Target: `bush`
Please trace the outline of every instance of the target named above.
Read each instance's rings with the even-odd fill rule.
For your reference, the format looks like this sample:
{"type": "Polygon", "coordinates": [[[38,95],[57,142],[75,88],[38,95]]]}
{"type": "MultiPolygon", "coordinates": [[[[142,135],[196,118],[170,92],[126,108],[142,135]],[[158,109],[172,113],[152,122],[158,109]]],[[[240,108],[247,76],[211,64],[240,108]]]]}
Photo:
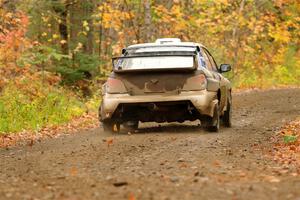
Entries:
{"type": "Polygon", "coordinates": [[[25,79],[20,84],[10,83],[2,92],[0,98],[0,133],[18,132],[24,130],[38,130],[47,125],[56,125],[67,122],[74,117],[79,116],[85,111],[84,106],[74,95],[65,89],[60,88],[56,86],[46,85],[41,81],[36,81],[33,83],[25,79]]]}
{"type": "Polygon", "coordinates": [[[99,67],[100,63],[99,58],[96,56],[78,52],[71,56],[62,54],[59,50],[48,46],[40,45],[36,45],[29,49],[19,58],[17,62],[18,66],[22,67],[29,66],[34,66],[34,68],[40,71],[48,71],[60,74],[63,79],[62,80],[63,83],[71,85],[75,83],[80,80],[87,79],[91,79],[96,72],[99,67]]]}
{"type": "Polygon", "coordinates": [[[99,58],[96,56],[86,54],[82,53],[77,53],[70,59],[64,59],[59,62],[57,62],[58,67],[55,70],[61,75],[63,79],[63,83],[69,84],[70,85],[75,83],[80,80],[87,79],[91,79],[92,77],[96,72],[100,64],[99,58]]]}

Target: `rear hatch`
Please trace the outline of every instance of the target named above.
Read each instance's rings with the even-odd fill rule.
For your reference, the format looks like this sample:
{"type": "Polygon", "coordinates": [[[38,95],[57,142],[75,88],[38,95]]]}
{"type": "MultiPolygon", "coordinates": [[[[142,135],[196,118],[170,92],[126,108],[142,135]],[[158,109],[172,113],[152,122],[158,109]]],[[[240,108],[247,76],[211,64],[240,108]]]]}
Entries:
{"type": "Polygon", "coordinates": [[[114,73],[114,77],[122,81],[130,95],[141,95],[157,93],[160,94],[179,94],[182,89],[188,78],[193,77],[196,73],[195,71],[189,72],[159,72],[148,72],[124,73],[120,74],[114,73]]]}
{"type": "Polygon", "coordinates": [[[132,95],[141,95],[157,93],[160,94],[173,94],[180,93],[188,78],[196,75],[198,64],[197,55],[197,48],[193,46],[184,47],[186,46],[166,45],[153,45],[155,46],[150,46],[125,49],[121,57],[112,58],[113,64],[113,76],[123,82],[128,92],[132,95]]]}

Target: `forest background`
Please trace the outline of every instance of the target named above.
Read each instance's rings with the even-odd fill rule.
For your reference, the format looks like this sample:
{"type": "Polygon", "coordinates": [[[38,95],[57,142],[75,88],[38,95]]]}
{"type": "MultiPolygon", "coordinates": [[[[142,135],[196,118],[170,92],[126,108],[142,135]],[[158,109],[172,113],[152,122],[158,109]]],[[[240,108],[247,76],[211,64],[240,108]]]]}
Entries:
{"type": "Polygon", "coordinates": [[[187,41],[200,42],[209,48],[219,64],[224,63],[230,63],[234,70],[227,75],[236,89],[255,88],[264,88],[300,86],[300,0],[147,0],[0,0],[0,133],[4,134],[30,130],[38,131],[47,126],[57,126],[87,114],[96,112],[101,100],[101,85],[111,70],[111,57],[121,54],[121,49],[131,44],[155,41],[157,38],[174,37],[187,41]]]}

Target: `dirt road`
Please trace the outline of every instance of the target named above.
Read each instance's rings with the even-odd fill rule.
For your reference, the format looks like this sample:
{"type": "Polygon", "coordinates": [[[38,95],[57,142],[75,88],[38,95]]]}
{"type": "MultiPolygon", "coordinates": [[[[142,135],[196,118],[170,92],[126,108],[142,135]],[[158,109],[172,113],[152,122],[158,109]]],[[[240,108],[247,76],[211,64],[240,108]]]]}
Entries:
{"type": "Polygon", "coordinates": [[[293,168],[287,169],[286,175],[280,175],[278,171],[279,167],[267,154],[272,150],[271,138],[278,127],[300,114],[300,89],[287,89],[235,94],[233,98],[234,108],[234,123],[233,128],[222,128],[220,133],[208,133],[196,126],[175,124],[159,127],[144,125],[139,132],[131,135],[123,134],[113,136],[103,132],[99,129],[86,132],[43,141],[32,146],[21,146],[0,150],[0,199],[63,199],[67,200],[106,199],[222,199],[300,199],[300,176],[293,176],[293,168]]]}

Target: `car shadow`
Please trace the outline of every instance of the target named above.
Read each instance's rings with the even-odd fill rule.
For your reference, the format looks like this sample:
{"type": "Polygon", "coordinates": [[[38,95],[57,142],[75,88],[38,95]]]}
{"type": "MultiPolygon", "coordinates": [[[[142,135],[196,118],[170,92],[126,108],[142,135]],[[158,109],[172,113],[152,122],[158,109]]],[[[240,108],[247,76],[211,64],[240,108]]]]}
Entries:
{"type": "Polygon", "coordinates": [[[184,123],[160,123],[162,124],[154,123],[140,123],[139,127],[140,128],[132,132],[123,128],[120,133],[121,134],[151,134],[164,133],[179,134],[183,133],[196,134],[205,134],[210,133],[206,131],[201,127],[199,122],[186,122],[184,123]]]}

